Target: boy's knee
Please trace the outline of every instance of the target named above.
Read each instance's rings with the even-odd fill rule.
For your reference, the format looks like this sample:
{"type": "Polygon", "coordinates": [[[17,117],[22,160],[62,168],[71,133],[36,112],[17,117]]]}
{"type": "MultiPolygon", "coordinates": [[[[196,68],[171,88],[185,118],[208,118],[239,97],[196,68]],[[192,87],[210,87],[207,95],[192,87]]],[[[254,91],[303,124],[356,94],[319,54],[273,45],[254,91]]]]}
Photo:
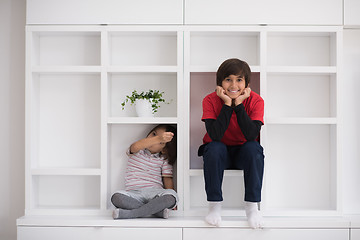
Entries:
{"type": "Polygon", "coordinates": [[[264,159],[263,150],[262,146],[256,141],[250,141],[243,144],[242,149],[244,155],[250,157],[248,158],[253,159],[255,158],[261,160],[263,160],[264,159]]]}
{"type": "Polygon", "coordinates": [[[250,141],[246,142],[246,143],[242,145],[242,150],[246,152],[255,153],[263,153],[263,149],[261,145],[256,141],[250,141]]]}
{"type": "Polygon", "coordinates": [[[203,161],[204,159],[204,168],[206,164],[207,165],[216,166],[221,162],[223,162],[223,159],[226,158],[227,154],[227,149],[226,145],[220,142],[211,142],[207,144],[204,150],[203,161]]]}
{"type": "Polygon", "coordinates": [[[227,151],[226,145],[225,144],[221,142],[214,141],[207,144],[204,150],[204,154],[212,154],[210,155],[217,154],[221,154],[226,151],[227,151]]]}

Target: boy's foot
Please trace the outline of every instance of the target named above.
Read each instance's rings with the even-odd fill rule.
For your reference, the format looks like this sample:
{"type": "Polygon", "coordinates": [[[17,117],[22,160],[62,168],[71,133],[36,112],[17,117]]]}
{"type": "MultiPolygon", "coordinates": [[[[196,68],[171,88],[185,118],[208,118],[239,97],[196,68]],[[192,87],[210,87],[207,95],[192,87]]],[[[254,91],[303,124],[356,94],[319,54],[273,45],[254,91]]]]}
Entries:
{"type": "Polygon", "coordinates": [[[216,226],[220,226],[221,220],[221,202],[209,202],[209,210],[208,214],[205,218],[205,220],[208,224],[216,226]]]}
{"type": "Polygon", "coordinates": [[[262,221],[262,217],[260,212],[258,209],[258,203],[254,202],[245,202],[245,208],[246,214],[250,227],[254,229],[258,228],[262,228],[263,223],[262,221]]]}

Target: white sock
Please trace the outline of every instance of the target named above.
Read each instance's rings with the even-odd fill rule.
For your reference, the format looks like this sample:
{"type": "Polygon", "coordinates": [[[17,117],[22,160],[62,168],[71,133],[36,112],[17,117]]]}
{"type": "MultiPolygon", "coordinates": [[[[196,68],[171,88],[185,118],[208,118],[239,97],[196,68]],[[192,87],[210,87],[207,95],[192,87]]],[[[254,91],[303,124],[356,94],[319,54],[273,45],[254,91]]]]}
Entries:
{"type": "Polygon", "coordinates": [[[245,202],[245,208],[246,214],[250,227],[254,229],[258,228],[262,228],[263,223],[262,222],[262,217],[260,212],[258,209],[258,203],[254,202],[245,202]]]}
{"type": "Polygon", "coordinates": [[[221,222],[221,202],[209,202],[209,210],[208,214],[205,219],[208,224],[212,225],[219,226],[221,222]]]}

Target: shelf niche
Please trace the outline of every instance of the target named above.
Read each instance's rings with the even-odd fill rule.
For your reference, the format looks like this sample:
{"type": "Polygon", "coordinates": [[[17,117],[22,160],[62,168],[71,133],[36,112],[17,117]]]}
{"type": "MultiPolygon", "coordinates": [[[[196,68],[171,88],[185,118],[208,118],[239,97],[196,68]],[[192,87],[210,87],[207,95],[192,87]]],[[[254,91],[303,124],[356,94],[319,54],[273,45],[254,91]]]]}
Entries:
{"type": "Polygon", "coordinates": [[[32,186],[33,184],[33,208],[38,209],[100,209],[100,176],[50,176],[43,175],[45,176],[33,176],[32,186]]]}
{"type": "Polygon", "coordinates": [[[121,103],[125,100],[127,95],[131,95],[132,91],[136,90],[139,93],[148,91],[149,89],[158,90],[165,93],[162,95],[167,103],[161,103],[157,113],[154,114],[155,117],[177,117],[177,73],[108,73],[109,82],[108,86],[109,96],[109,117],[136,117],[135,106],[130,104],[130,102],[126,103],[124,110],[122,110],[121,103]]]}
{"type": "Polygon", "coordinates": [[[111,32],[109,35],[109,44],[111,51],[109,51],[109,55],[110,65],[117,66],[177,66],[177,32],[152,32],[111,32]]]}
{"type": "Polygon", "coordinates": [[[337,181],[336,156],[336,125],[318,124],[314,125],[310,124],[300,125],[302,124],[272,124],[267,126],[268,141],[266,152],[266,178],[270,181],[265,181],[266,189],[266,205],[268,210],[276,209],[281,211],[292,210],[336,210],[337,181]]]}
{"type": "Polygon", "coordinates": [[[99,66],[101,61],[100,40],[101,42],[100,32],[33,32],[32,66],[99,66]]]}
{"type": "MultiPolygon", "coordinates": [[[[108,203],[107,208],[111,209],[115,207],[111,204],[111,198],[112,194],[119,190],[125,190],[125,175],[129,156],[128,158],[127,152],[131,144],[145,137],[157,124],[113,124],[108,126],[108,182],[109,182],[107,192],[108,203]],[[131,134],[127,134],[124,139],[124,132],[131,132],[131,134]]],[[[173,177],[175,188],[177,188],[177,163],[175,163],[173,171],[173,177]]],[[[174,123],[169,125],[175,125],[174,123]]],[[[181,161],[178,158],[177,161],[181,161]]]]}
{"type": "Polygon", "coordinates": [[[48,74],[33,74],[32,95],[32,103],[31,107],[33,111],[31,120],[34,131],[32,137],[32,157],[31,166],[34,168],[100,168],[100,74],[48,74]]]}
{"type": "MultiPolygon", "coordinates": [[[[196,72],[190,74],[190,169],[203,169],[203,162],[202,157],[198,157],[198,148],[203,142],[202,140],[206,132],[204,122],[201,121],[203,111],[202,108],[202,101],[205,96],[215,91],[216,85],[216,73],[212,72],[200,73],[196,72]]],[[[252,72],[250,86],[252,91],[260,94],[260,72],[252,72]]]]}

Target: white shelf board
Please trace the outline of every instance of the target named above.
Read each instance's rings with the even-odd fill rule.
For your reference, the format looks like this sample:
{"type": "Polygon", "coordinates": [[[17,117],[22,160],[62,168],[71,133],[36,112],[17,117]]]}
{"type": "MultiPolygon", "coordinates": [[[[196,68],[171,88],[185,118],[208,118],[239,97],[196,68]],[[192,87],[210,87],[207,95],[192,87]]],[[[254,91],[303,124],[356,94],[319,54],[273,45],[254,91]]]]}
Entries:
{"type": "Polygon", "coordinates": [[[100,73],[102,68],[100,67],[102,66],[32,66],[31,71],[34,73],[100,73]]]}
{"type": "Polygon", "coordinates": [[[317,74],[332,74],[337,72],[337,67],[333,66],[268,66],[267,68],[267,72],[270,73],[278,73],[282,74],[289,73],[302,73],[306,74],[310,73],[317,74]]]}
{"type": "Polygon", "coordinates": [[[307,34],[314,35],[314,34],[319,35],[324,35],[326,36],[337,31],[342,30],[342,26],[292,26],[288,25],[290,26],[268,26],[266,27],[267,31],[273,34],[288,35],[292,35],[295,33],[299,33],[302,35],[306,36],[307,34]]]}
{"type": "Polygon", "coordinates": [[[27,25],[26,28],[27,31],[41,34],[51,32],[49,33],[55,32],[68,33],[72,33],[76,32],[78,35],[79,31],[81,33],[91,32],[91,33],[95,32],[99,32],[99,33],[103,30],[103,26],[89,25],[39,25],[27,25]]]}
{"type": "Polygon", "coordinates": [[[341,212],[340,212],[336,210],[321,210],[313,209],[315,210],[303,209],[298,209],[298,210],[282,208],[271,208],[267,207],[263,209],[263,216],[274,217],[274,216],[279,217],[287,217],[308,218],[333,217],[340,217],[342,216],[341,212]]]}
{"type": "Polygon", "coordinates": [[[178,123],[178,119],[175,117],[111,117],[109,118],[108,119],[108,124],[176,124],[178,123]]]}
{"type": "MultiPolygon", "coordinates": [[[[224,172],[224,176],[226,177],[233,176],[243,176],[243,171],[241,170],[225,170],[224,172]]],[[[192,169],[190,170],[189,171],[189,176],[203,176],[203,169],[192,169]]]]}
{"type": "Polygon", "coordinates": [[[80,208],[76,207],[38,207],[36,208],[26,209],[25,212],[25,216],[38,217],[45,217],[51,218],[55,216],[60,216],[58,217],[65,216],[100,216],[104,214],[102,210],[100,210],[100,207],[94,207],[92,208],[86,207],[80,208]]]}
{"type": "MultiPolygon", "coordinates": [[[[131,227],[154,228],[162,227],[167,228],[214,228],[214,226],[208,225],[204,220],[204,216],[191,217],[171,216],[167,219],[153,218],[145,218],[121,220],[113,220],[110,213],[106,216],[25,216],[17,219],[17,226],[52,226],[65,227],[69,226],[74,227],[131,227]]],[[[342,228],[349,228],[351,223],[348,219],[340,217],[263,217],[264,229],[302,229],[306,228],[310,229],[319,228],[325,229],[342,228]]],[[[220,228],[249,228],[246,217],[242,216],[238,217],[222,217],[222,222],[220,228]]]]}
{"type": "Polygon", "coordinates": [[[91,175],[97,176],[101,175],[101,169],[95,168],[39,168],[35,169],[31,169],[31,175],[41,175],[45,176],[54,175],[74,175],[89,176],[93,176],[91,175]]]}
{"type": "Polygon", "coordinates": [[[265,123],[268,124],[337,124],[337,118],[289,118],[283,117],[279,118],[273,117],[268,117],[265,119],[265,123]]]}
{"type": "Polygon", "coordinates": [[[351,223],[351,228],[355,228],[360,229],[360,215],[358,214],[354,215],[345,215],[344,217],[350,221],[351,223]]]}
{"type": "MultiPolygon", "coordinates": [[[[190,72],[217,72],[219,66],[190,66],[190,72]]],[[[260,66],[250,66],[251,72],[260,72],[260,66]]]]}
{"type": "Polygon", "coordinates": [[[241,25],[243,26],[237,25],[187,25],[183,27],[185,31],[191,31],[192,33],[199,34],[208,34],[209,31],[211,33],[209,34],[219,33],[221,36],[222,32],[231,32],[233,31],[236,32],[241,32],[241,33],[246,35],[247,34],[253,35],[258,33],[265,28],[261,26],[249,26],[241,25]]]}
{"type": "Polygon", "coordinates": [[[177,72],[179,71],[179,67],[177,66],[109,66],[108,65],[107,70],[109,73],[118,73],[127,72],[125,73],[132,72],[177,72]]]}

